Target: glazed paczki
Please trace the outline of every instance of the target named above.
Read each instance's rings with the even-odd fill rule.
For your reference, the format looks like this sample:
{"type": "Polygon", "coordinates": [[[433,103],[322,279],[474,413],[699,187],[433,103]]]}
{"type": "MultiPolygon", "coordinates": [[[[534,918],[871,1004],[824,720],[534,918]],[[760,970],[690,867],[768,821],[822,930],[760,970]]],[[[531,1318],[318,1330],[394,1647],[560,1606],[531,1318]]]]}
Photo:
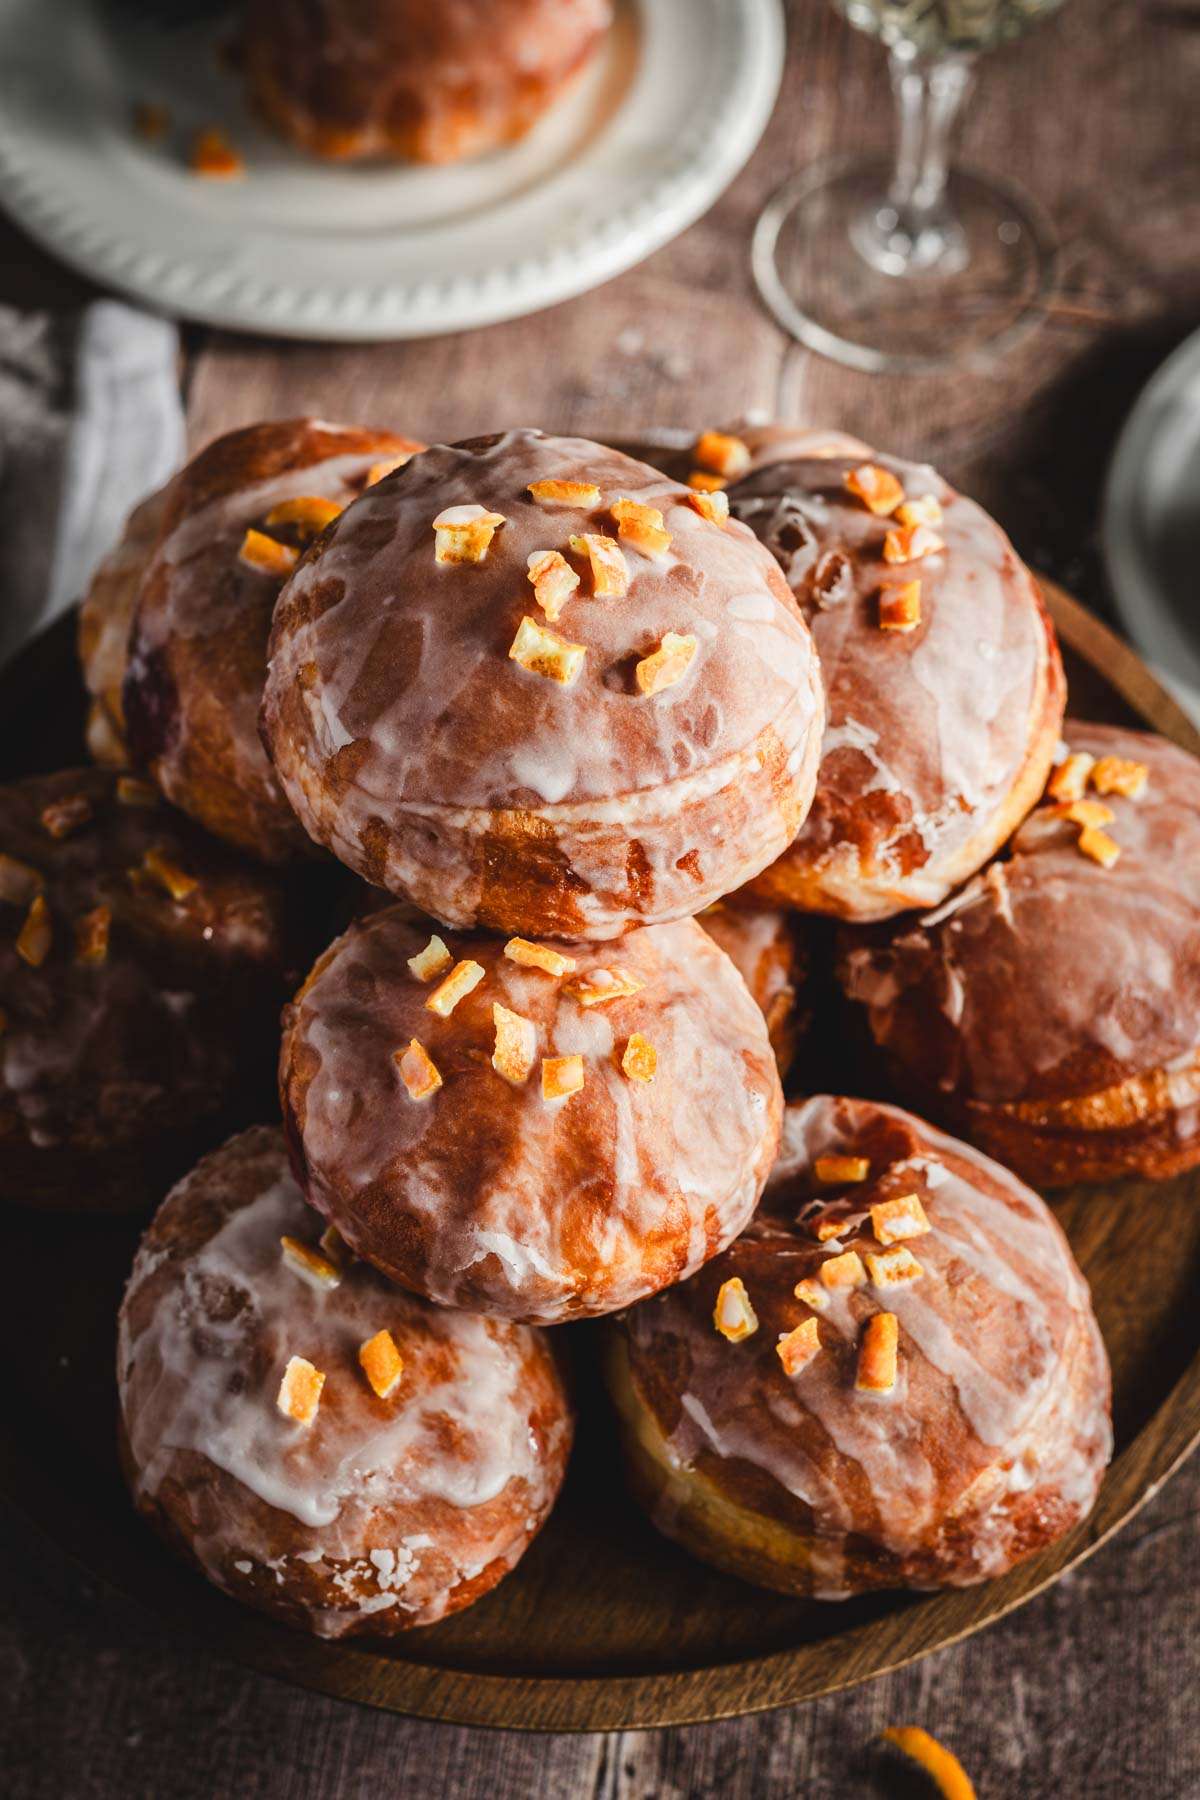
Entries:
{"type": "Polygon", "coordinates": [[[440,1304],[544,1324],[610,1312],[684,1277],[724,1247],[748,1220],[771,1165],[778,1134],[782,1094],[764,1019],[729,960],[694,921],[641,929],[601,946],[425,930],[400,906],[360,920],[322,956],[285,1017],[280,1076],[285,1127],[305,1196],[362,1256],[400,1284],[440,1304]]]}
{"type": "Polygon", "coordinates": [[[697,921],[731,959],[764,1016],[782,1081],[795,1058],[799,1040],[807,1028],[809,1015],[802,1001],[808,972],[808,956],[796,914],[736,895],[707,907],[697,921]]]}
{"type": "Polygon", "coordinates": [[[390,1285],[326,1237],[294,1184],[279,1130],[258,1126],[209,1155],[168,1195],[141,1244],[120,1312],[118,1343],[121,1454],[136,1506],[174,1547],[234,1598],[320,1636],[389,1635],[440,1619],[482,1597],[514,1567],[555,1502],[572,1440],[571,1410],[547,1338],[534,1329],[433,1308],[390,1285]]]}
{"type": "Polygon", "coordinates": [[[337,0],[250,0],[243,35],[243,59],[251,99],[270,124],[298,147],[326,159],[344,160],[383,156],[441,163],[483,153],[522,137],[550,105],[571,88],[611,23],[611,0],[435,0],[357,0],[352,8],[337,0]]]}
{"type": "Polygon", "coordinates": [[[762,870],[790,841],[809,807],[824,718],[813,643],[774,561],[745,527],[724,518],[723,496],[692,493],[630,458],[596,444],[521,430],[427,451],[357,500],[303,559],[277,605],[261,723],[283,788],[308,832],[364,877],[458,927],[480,924],[505,933],[597,939],[695,913],[762,870]]]}
{"type": "Polygon", "coordinates": [[[1140,1176],[1164,1178],[1200,1163],[1200,762],[1160,737],[1067,720],[1065,756],[1052,775],[1044,801],[1017,833],[1004,860],[995,862],[937,911],[887,932],[846,933],[840,964],[842,985],[861,1004],[899,1090],[1039,1186],[1140,1176]]]}
{"type": "Polygon", "coordinates": [[[986,861],[1011,834],[1042,791],[1057,743],[1066,696],[1056,639],[1038,588],[1001,530],[978,505],[957,493],[931,468],[876,455],[832,435],[775,433],[750,449],[750,471],[727,490],[732,514],[749,525],[780,562],[814,636],[827,695],[828,720],[812,810],[792,844],[755,882],[756,891],[776,903],[861,921],[885,918],[909,908],[935,905],[986,861]]]}
{"type": "Polygon", "coordinates": [[[130,760],[148,769],[169,799],[217,835],[265,861],[279,861],[311,852],[311,845],[282,796],[256,728],[271,617],[278,591],[305,546],[368,483],[401,463],[418,445],[385,432],[298,419],[251,426],[217,438],[132,516],[124,538],[98,571],[81,611],[80,647],[85,677],[93,702],[89,744],[106,761],[130,760]]]}
{"type": "Polygon", "coordinates": [[[157,1198],[214,1134],[246,1119],[268,1098],[279,1007],[315,947],[278,875],[241,862],[162,802],[153,787],[140,780],[92,768],[38,777],[0,787],[0,1195],[35,1205],[136,1209],[157,1198]]]}
{"type": "Polygon", "coordinates": [[[633,1489],[661,1530],[702,1559],[767,1588],[833,1600],[879,1588],[961,1586],[996,1576],[1055,1540],[1090,1512],[1111,1448],[1109,1369],[1085,1284],[1056,1222],[1040,1198],[983,1155],[892,1107],[819,1096],[787,1108],[779,1160],[757,1215],[737,1242],[689,1281],[632,1309],[607,1328],[609,1384],[620,1418],[633,1489]]]}

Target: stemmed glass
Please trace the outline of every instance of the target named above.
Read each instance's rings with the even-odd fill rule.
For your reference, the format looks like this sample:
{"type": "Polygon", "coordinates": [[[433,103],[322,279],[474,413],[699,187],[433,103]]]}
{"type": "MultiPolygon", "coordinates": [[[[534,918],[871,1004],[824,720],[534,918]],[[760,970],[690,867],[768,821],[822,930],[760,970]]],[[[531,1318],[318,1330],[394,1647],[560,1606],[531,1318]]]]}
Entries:
{"type": "Polygon", "coordinates": [[[756,226],[753,250],[754,275],[764,299],[781,323],[811,349],[868,372],[931,373],[957,364],[987,365],[1039,321],[1057,280],[1057,247],[1053,231],[1033,199],[1002,179],[950,164],[952,135],[973,86],[978,55],[1017,36],[1062,0],[833,0],[851,24],[887,45],[899,127],[894,165],[855,160],[824,164],[795,174],[768,203],[756,226]]]}

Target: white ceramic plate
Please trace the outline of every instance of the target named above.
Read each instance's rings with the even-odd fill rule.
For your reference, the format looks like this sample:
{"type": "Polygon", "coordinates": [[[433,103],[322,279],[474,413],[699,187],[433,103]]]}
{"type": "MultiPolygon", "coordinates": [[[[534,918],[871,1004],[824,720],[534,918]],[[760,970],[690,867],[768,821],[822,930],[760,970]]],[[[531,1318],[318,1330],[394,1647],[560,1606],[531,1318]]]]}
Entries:
{"type": "Polygon", "coordinates": [[[1169,357],[1142,392],[1123,429],[1109,472],[1102,517],[1103,546],[1116,607],[1130,638],[1200,725],[1200,590],[1195,571],[1196,546],[1200,541],[1200,335],[1197,331],[1169,357]]]}
{"type": "Polygon", "coordinates": [[[139,19],[136,7],[107,11],[95,0],[0,0],[0,202],[44,246],[88,274],[170,312],[237,329],[336,339],[415,337],[473,327],[535,311],[595,286],[644,258],[706,211],[748,158],[771,114],[783,62],[781,0],[623,0],[611,39],[579,85],[518,146],[449,168],[322,166],[293,153],[256,124],[214,51],[220,34],[213,24],[166,28],[139,19]],[[184,166],[183,149],[196,129],[219,121],[227,128],[250,165],[246,180],[224,184],[195,177],[184,166]],[[173,121],[168,145],[146,145],[131,131],[131,105],[143,100],[165,103],[173,121]]]}

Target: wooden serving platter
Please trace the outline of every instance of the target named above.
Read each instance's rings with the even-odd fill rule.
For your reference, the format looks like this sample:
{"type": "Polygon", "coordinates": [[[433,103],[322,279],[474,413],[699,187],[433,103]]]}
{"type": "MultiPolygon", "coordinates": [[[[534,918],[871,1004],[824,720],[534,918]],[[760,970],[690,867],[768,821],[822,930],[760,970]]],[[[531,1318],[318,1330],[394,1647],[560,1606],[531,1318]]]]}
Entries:
{"type": "MultiPolygon", "coordinates": [[[[563,1327],[577,1370],[582,1427],[567,1484],[550,1522],[515,1573],[474,1609],[385,1646],[332,1645],[305,1638],[242,1610],[170,1557],[133,1514],[119,1477],[114,1448],[114,1329],[117,1306],[138,1233],[136,1222],[10,1211],[6,1221],[6,1294],[0,1313],[0,1356],[14,1373],[0,1420],[0,1487],[92,1573],[145,1602],[173,1627],[250,1666],[308,1687],[402,1713],[460,1723],[554,1731],[644,1727],[709,1720],[800,1701],[868,1679],[958,1640],[1005,1615],[1075,1566],[1125,1523],[1200,1440],[1200,1174],[1167,1183],[1070,1190],[1052,1201],[1091,1285],[1113,1366],[1117,1450],[1092,1517],[1051,1550],[989,1585],[927,1597],[904,1594],[834,1605],[796,1601],[757,1590],[707,1569],[657,1534],[624,1494],[606,1404],[595,1374],[595,1328],[563,1327]]],[[[73,621],[64,619],[0,674],[4,778],[82,760],[82,701],[73,656],[73,621]]],[[[1197,754],[1200,736],[1133,652],[1058,587],[1044,585],[1066,652],[1074,713],[1153,727],[1197,754]]]]}

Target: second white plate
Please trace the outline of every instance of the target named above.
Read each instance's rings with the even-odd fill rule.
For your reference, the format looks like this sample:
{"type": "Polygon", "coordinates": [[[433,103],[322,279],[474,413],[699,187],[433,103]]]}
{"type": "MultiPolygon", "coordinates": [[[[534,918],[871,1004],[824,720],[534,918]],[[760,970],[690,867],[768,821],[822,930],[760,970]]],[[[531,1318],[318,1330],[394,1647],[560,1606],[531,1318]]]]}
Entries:
{"type": "Polygon", "coordinates": [[[294,153],[256,124],[216,56],[213,24],[167,29],[102,10],[94,0],[0,0],[0,203],[44,246],[86,273],[170,312],[237,329],[332,339],[417,337],[477,326],[538,310],[593,287],[639,261],[701,216],[753,151],[773,107],[783,62],[784,29],[779,0],[623,0],[611,39],[583,80],[522,143],[483,159],[446,168],[321,166],[294,153]],[[249,162],[245,180],[219,184],[190,175],[178,150],[195,130],[218,121],[226,126],[249,162]],[[164,103],[174,124],[171,148],[140,142],[130,127],[134,101],[164,103]]]}
{"type": "Polygon", "coordinates": [[[1123,429],[1110,467],[1103,508],[1103,546],[1116,607],[1129,637],[1200,725],[1200,596],[1195,573],[1196,544],[1200,541],[1200,335],[1197,331],[1175,350],[1143,390],[1123,429]]]}

